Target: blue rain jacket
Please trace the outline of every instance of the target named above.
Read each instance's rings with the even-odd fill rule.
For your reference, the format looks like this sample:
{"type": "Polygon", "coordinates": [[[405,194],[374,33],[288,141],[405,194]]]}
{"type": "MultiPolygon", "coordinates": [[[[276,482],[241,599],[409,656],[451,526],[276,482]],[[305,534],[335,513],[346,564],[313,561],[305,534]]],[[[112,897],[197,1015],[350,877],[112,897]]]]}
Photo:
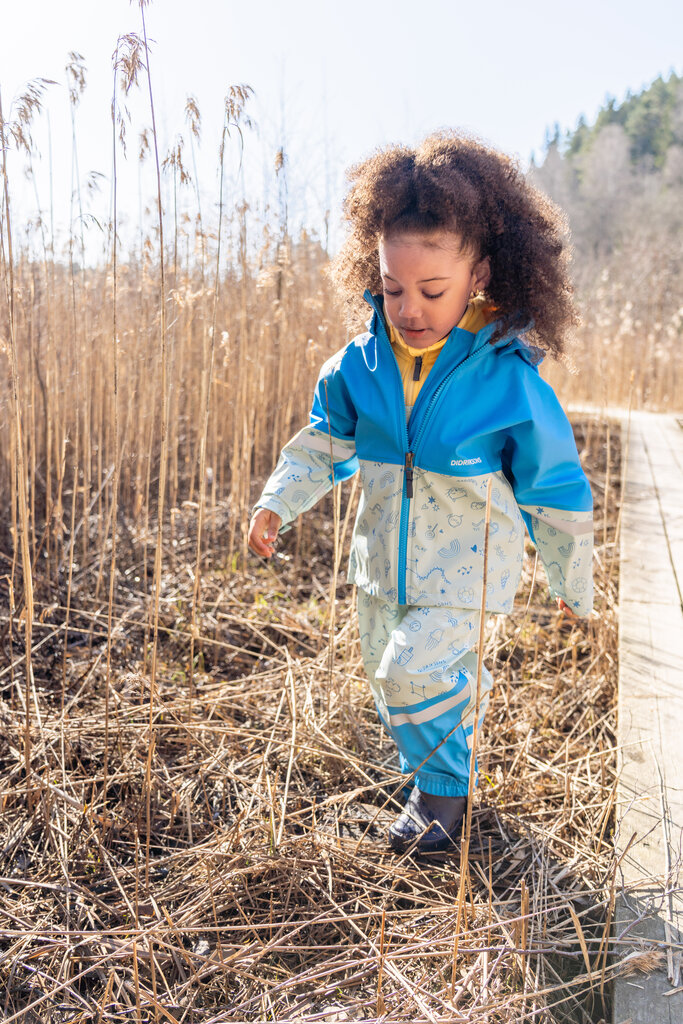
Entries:
{"type": "Polygon", "coordinates": [[[590,488],[579,461],[572,429],[553,391],[537,372],[541,353],[514,335],[490,345],[494,323],[475,333],[454,327],[419,393],[407,424],[401,375],[385,328],[380,297],[365,294],[374,311],[367,329],[324,364],[317,383],[309,423],[289,441],[257,504],[278,513],[285,529],[335,484],[360,471],[362,490],[352,541],[348,579],[371,594],[398,605],[481,606],[486,493],[488,478],[493,476],[486,605],[490,612],[510,612],[520,577],[523,557],[524,523],[538,550],[553,596],[561,597],[578,615],[586,615],[592,608],[592,502],[590,488]]]}

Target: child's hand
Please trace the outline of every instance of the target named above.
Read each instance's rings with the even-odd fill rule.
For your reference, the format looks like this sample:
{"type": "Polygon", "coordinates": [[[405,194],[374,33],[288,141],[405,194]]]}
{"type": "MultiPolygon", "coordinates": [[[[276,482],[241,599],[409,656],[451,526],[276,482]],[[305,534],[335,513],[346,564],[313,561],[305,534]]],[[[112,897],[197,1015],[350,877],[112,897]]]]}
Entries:
{"type": "Polygon", "coordinates": [[[274,551],[275,543],[282,520],[277,514],[267,509],[259,508],[253,513],[249,528],[248,543],[251,550],[256,554],[265,558],[270,558],[274,551]]]}
{"type": "Polygon", "coordinates": [[[563,612],[566,617],[570,618],[577,618],[576,613],[565,603],[563,599],[557,598],[558,609],[563,612]]]}

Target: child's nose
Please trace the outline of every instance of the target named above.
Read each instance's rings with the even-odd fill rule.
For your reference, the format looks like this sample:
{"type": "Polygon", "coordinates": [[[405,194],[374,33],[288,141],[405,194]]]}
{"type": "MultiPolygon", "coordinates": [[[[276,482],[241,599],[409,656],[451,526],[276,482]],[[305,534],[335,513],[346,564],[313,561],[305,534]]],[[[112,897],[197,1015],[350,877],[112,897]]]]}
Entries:
{"type": "Polygon", "coordinates": [[[407,319],[419,317],[421,311],[419,303],[416,297],[404,295],[402,299],[400,311],[401,316],[407,319]]]}

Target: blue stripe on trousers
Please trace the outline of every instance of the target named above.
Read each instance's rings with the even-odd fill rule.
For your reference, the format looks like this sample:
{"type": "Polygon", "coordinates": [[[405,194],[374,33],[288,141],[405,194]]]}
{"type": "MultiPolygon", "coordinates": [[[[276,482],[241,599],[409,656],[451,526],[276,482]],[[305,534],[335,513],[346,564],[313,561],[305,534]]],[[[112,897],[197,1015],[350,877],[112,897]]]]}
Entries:
{"type": "MultiPolygon", "coordinates": [[[[358,591],[358,608],[362,653],[380,718],[398,747],[402,772],[416,772],[415,781],[425,792],[451,796],[466,795],[468,788],[471,740],[475,715],[477,655],[471,649],[478,637],[479,613],[466,609],[439,606],[423,607],[393,605],[358,591]]],[[[480,724],[483,719],[492,680],[489,672],[482,666],[480,724]]]]}

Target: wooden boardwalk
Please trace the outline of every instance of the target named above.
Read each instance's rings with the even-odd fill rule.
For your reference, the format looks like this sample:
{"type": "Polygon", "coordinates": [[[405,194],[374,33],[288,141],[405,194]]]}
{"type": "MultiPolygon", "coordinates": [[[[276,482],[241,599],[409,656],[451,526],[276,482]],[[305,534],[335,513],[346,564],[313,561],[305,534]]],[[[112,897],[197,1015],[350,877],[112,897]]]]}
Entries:
{"type": "Polygon", "coordinates": [[[621,541],[618,733],[619,773],[617,804],[617,848],[621,855],[617,878],[618,895],[615,916],[614,942],[615,960],[622,960],[632,952],[656,949],[665,955],[661,968],[650,974],[640,973],[619,978],[614,989],[614,1024],[683,1024],[683,991],[681,987],[681,953],[683,938],[683,900],[680,892],[683,813],[683,424],[673,416],[635,413],[622,420],[622,451],[626,464],[621,541]]]}

